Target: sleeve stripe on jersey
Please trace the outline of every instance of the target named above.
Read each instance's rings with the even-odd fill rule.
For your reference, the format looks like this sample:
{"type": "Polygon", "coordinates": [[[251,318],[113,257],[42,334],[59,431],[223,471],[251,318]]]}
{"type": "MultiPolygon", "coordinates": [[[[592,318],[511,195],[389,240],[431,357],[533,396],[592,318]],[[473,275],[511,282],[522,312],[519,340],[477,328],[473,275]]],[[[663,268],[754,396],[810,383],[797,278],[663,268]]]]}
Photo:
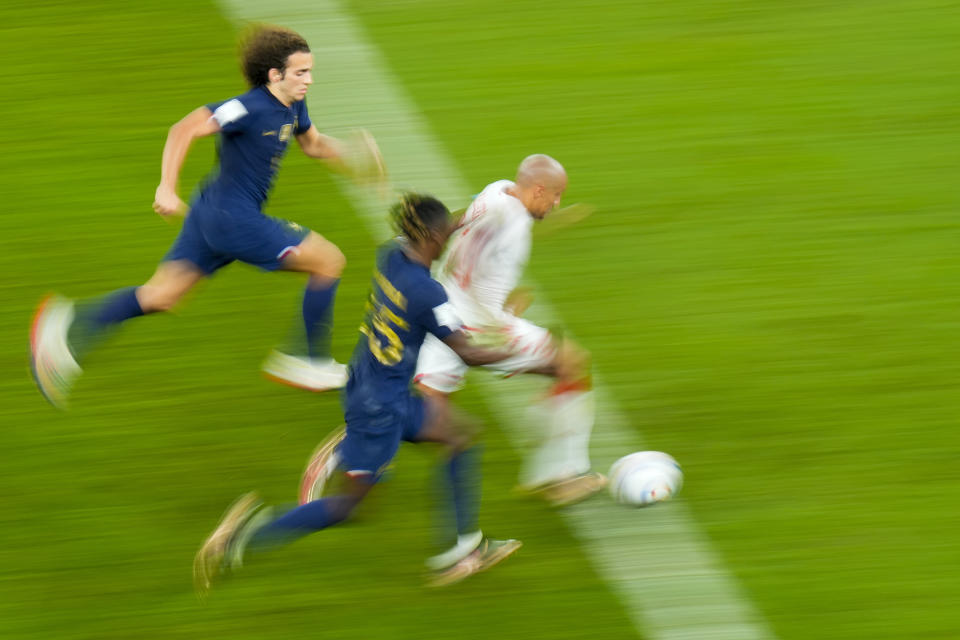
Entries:
{"type": "Polygon", "coordinates": [[[230,123],[234,122],[247,115],[248,111],[238,99],[231,99],[223,104],[214,111],[213,117],[222,128],[230,123]]]}
{"type": "Polygon", "coordinates": [[[447,301],[433,308],[434,317],[438,325],[446,327],[452,331],[456,331],[461,328],[462,323],[454,310],[452,305],[447,301]]]}

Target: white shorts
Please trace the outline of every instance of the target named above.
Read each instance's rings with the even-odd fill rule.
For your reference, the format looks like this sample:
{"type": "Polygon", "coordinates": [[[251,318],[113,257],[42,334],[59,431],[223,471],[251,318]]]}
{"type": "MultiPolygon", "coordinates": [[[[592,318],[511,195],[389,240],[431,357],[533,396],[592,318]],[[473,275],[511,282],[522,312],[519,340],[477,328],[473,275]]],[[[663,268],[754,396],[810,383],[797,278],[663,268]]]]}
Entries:
{"type": "MultiPolygon", "coordinates": [[[[506,350],[512,354],[510,358],[485,366],[509,376],[545,366],[552,362],[556,353],[556,344],[549,331],[517,317],[509,325],[494,332],[465,329],[479,344],[486,344],[506,350]]],[[[414,381],[432,389],[445,393],[451,393],[462,388],[468,367],[453,350],[433,335],[428,334],[420,350],[414,381]]]]}

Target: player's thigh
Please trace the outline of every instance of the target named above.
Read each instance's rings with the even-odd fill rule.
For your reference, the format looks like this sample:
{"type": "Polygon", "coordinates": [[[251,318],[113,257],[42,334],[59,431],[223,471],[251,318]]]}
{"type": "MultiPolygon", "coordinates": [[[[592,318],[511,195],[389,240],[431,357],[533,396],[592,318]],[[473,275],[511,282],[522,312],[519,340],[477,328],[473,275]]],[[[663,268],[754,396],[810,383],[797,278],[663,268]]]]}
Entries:
{"type": "Polygon", "coordinates": [[[462,388],[468,367],[451,348],[430,333],[425,338],[420,350],[414,379],[418,384],[443,393],[451,393],[462,388]]]}
{"type": "Polygon", "coordinates": [[[330,278],[339,278],[346,264],[345,256],[335,244],[316,232],[311,231],[293,251],[289,252],[282,261],[282,268],[286,270],[305,272],[330,278]]]}
{"type": "Polygon", "coordinates": [[[413,406],[409,412],[411,418],[408,429],[404,434],[404,440],[416,443],[425,442],[444,444],[450,451],[460,451],[469,447],[481,429],[479,423],[465,414],[457,411],[451,404],[447,395],[427,389],[421,397],[414,397],[411,402],[413,406]]]}
{"type": "Polygon", "coordinates": [[[232,259],[236,259],[268,271],[285,269],[288,258],[297,254],[300,246],[311,233],[309,229],[292,222],[264,215],[258,211],[246,209],[233,211],[224,209],[219,209],[203,221],[204,236],[214,250],[232,259]]]}
{"type": "Polygon", "coordinates": [[[345,412],[346,432],[344,439],[337,449],[342,459],[341,466],[350,476],[365,476],[374,480],[381,475],[396,454],[403,436],[404,428],[403,415],[384,406],[379,411],[374,405],[362,404],[356,407],[348,406],[345,412]]]}
{"type": "Polygon", "coordinates": [[[509,376],[528,371],[545,372],[554,370],[560,350],[558,342],[549,330],[517,317],[513,322],[502,330],[503,347],[512,354],[508,359],[485,366],[509,376]]]}
{"type": "MultiPolygon", "coordinates": [[[[216,248],[209,241],[209,232],[208,228],[211,224],[210,218],[215,216],[216,212],[211,210],[207,206],[199,205],[193,207],[185,219],[176,239],[163,258],[158,273],[165,263],[190,263],[205,275],[209,275],[231,262],[232,258],[216,248]]],[[[171,278],[163,277],[164,282],[168,282],[171,278]]]]}

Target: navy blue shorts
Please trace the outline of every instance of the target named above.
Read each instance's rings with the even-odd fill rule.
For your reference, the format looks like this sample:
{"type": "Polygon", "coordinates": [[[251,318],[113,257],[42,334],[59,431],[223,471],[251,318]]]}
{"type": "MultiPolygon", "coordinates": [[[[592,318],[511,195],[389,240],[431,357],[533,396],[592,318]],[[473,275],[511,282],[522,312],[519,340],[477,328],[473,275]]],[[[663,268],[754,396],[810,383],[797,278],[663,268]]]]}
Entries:
{"type": "Polygon", "coordinates": [[[285,257],[294,251],[311,230],[294,223],[264,215],[259,210],[239,205],[228,209],[206,202],[201,199],[191,209],[177,238],[163,259],[164,261],[187,260],[195,265],[208,275],[233,261],[238,260],[271,271],[280,268],[285,257]]]}
{"type": "Polygon", "coordinates": [[[342,459],[341,468],[348,472],[372,473],[375,479],[380,476],[397,452],[402,441],[415,442],[423,426],[425,413],[423,397],[408,395],[401,401],[382,405],[378,400],[368,397],[358,400],[347,394],[345,404],[346,436],[338,448],[342,459]]]}

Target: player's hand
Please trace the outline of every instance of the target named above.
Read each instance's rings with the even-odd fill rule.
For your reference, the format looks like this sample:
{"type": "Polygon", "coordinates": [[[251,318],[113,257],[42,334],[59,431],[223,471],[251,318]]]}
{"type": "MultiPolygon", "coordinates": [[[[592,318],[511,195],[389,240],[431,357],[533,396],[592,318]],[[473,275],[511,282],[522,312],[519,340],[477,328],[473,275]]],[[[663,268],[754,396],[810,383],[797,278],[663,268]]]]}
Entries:
{"type": "Polygon", "coordinates": [[[387,172],[380,149],[372,135],[366,130],[361,129],[352,133],[346,140],[346,147],[343,159],[351,178],[361,186],[371,186],[380,190],[385,190],[387,185],[387,172]]]}
{"type": "Polygon", "coordinates": [[[509,294],[504,304],[504,310],[513,315],[519,317],[527,310],[534,300],[533,290],[529,287],[518,287],[509,294]]]}
{"type": "Polygon", "coordinates": [[[578,223],[596,211],[596,206],[586,203],[575,203],[551,212],[540,222],[534,228],[535,233],[539,236],[548,235],[566,227],[578,223]]]}
{"type": "Polygon", "coordinates": [[[187,206],[179,197],[175,191],[163,185],[159,185],[156,191],[153,207],[155,212],[164,217],[178,215],[182,215],[186,212],[187,206]]]}

